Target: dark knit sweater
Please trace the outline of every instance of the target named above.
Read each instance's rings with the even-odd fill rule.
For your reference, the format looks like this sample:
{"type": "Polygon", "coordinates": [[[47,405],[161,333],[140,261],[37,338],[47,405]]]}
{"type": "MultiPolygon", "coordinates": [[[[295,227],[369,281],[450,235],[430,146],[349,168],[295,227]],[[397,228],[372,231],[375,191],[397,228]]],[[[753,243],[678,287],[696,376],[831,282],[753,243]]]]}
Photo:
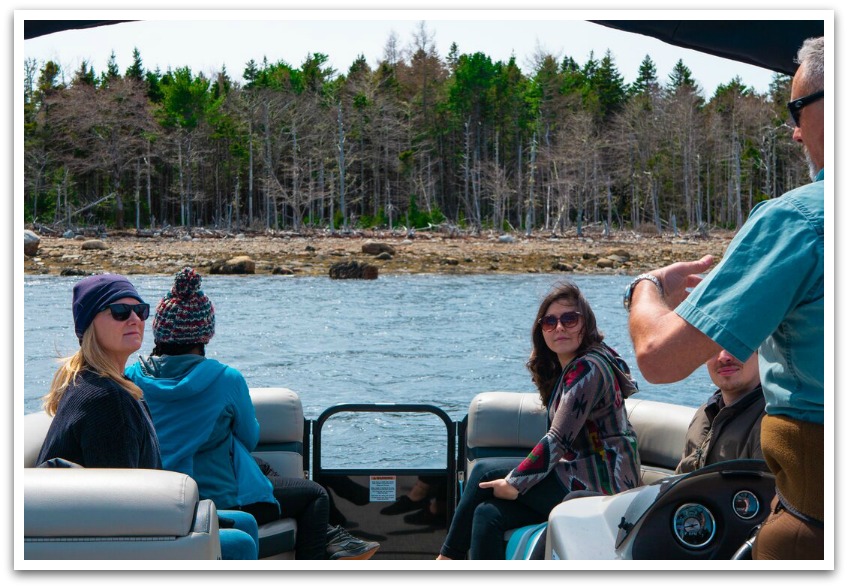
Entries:
{"type": "Polygon", "coordinates": [[[111,380],[89,371],[82,371],[67,389],[59,403],[36,463],[38,465],[52,458],[63,458],[88,468],[130,468],[161,469],[162,465],[157,437],[145,405],[135,399],[111,380]]]}

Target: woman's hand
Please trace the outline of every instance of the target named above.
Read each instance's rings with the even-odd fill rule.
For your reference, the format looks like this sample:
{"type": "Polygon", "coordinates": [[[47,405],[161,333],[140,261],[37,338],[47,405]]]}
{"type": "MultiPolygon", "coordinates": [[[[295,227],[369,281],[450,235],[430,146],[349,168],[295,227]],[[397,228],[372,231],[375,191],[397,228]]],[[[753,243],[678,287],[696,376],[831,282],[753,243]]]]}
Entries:
{"type": "Polygon", "coordinates": [[[508,500],[515,500],[519,494],[518,490],[511,485],[504,479],[498,479],[486,482],[481,482],[479,485],[480,488],[493,488],[494,496],[497,498],[508,500]]]}

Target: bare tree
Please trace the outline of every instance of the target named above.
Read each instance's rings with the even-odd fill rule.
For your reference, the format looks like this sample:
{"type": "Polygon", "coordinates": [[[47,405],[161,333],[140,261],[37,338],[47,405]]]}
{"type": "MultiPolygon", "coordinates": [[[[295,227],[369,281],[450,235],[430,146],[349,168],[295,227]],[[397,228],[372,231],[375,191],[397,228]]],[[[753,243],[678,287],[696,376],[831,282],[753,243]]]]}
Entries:
{"type": "Polygon", "coordinates": [[[66,90],[51,97],[55,124],[61,136],[63,162],[76,174],[106,174],[110,190],[114,195],[116,223],[120,229],[124,226],[124,193],[122,182],[124,174],[135,169],[136,162],[144,157],[147,146],[147,136],[156,132],[157,128],[150,113],[144,89],[138,82],[132,79],[116,78],[104,89],[97,89],[89,84],[77,83],[66,90]]]}

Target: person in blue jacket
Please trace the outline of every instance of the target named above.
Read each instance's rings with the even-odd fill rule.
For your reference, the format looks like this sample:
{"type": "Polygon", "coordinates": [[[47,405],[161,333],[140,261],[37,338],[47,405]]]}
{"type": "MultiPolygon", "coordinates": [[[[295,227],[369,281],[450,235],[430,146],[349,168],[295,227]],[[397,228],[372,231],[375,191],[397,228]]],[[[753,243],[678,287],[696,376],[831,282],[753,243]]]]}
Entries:
{"type": "Polygon", "coordinates": [[[240,510],[252,514],[259,525],[283,518],[294,518],[297,522],[295,556],[299,559],[369,559],[380,545],[355,538],[342,528],[328,525],[329,499],[325,488],[311,480],[278,476],[272,470],[267,477],[251,454],[259,440],[259,426],[246,382],[239,370],[205,356],[205,347],[215,334],[215,316],[213,304],[201,289],[201,278],[194,269],[187,267],[176,274],[174,285],[157,306],[153,322],[154,348],[149,357],[140,359],[127,370],[127,376],[143,390],[159,439],[164,469],[187,473],[198,483],[201,498],[213,500],[218,509],[240,510]]]}

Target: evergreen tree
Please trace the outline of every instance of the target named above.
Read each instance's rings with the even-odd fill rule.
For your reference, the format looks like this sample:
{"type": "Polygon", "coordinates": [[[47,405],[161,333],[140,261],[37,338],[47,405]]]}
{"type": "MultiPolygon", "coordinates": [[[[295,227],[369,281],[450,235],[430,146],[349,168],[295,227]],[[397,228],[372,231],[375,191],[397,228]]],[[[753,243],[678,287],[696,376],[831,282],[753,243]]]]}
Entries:
{"type": "Polygon", "coordinates": [[[659,86],[657,75],[656,67],[650,55],[646,55],[640,65],[637,79],[629,86],[629,95],[642,95],[656,90],[659,86]]]}
{"type": "Polygon", "coordinates": [[[97,87],[97,79],[93,67],[90,66],[87,61],[83,60],[80,64],[79,69],[74,74],[72,84],[76,85],[77,84],[87,85],[93,87],[97,87]]]}
{"type": "Polygon", "coordinates": [[[161,103],[164,97],[164,94],[161,87],[161,79],[162,77],[158,67],[153,73],[148,71],[145,75],[145,80],[147,87],[147,96],[150,101],[155,104],[161,103]]]}
{"type": "Polygon", "coordinates": [[[242,76],[247,86],[248,87],[252,86],[259,76],[259,69],[256,64],[255,60],[251,59],[247,63],[243,72],[242,76]]]}
{"type": "Polygon", "coordinates": [[[565,95],[576,93],[582,94],[587,82],[586,77],[579,65],[572,57],[564,57],[561,67],[561,71],[563,78],[563,83],[561,87],[561,92],[565,95]]]}
{"type": "Polygon", "coordinates": [[[120,74],[115,53],[113,50],[107,63],[107,70],[101,77],[101,86],[107,87],[116,80],[120,78],[120,74]]]}
{"type": "Polygon", "coordinates": [[[686,88],[694,92],[698,92],[698,86],[692,75],[691,71],[683,62],[680,58],[677,62],[669,75],[669,80],[666,89],[669,94],[674,94],[681,89],[686,88]]]}
{"type": "Polygon", "coordinates": [[[226,96],[229,92],[232,86],[232,81],[229,77],[226,70],[226,66],[222,66],[221,70],[210,89],[213,99],[217,99],[226,96]]]}
{"type": "Polygon", "coordinates": [[[126,70],[125,77],[140,81],[144,81],[144,70],[138,48],[134,48],[133,53],[133,64],[126,70]]]}
{"type": "Polygon", "coordinates": [[[611,52],[608,50],[592,76],[588,79],[589,89],[597,98],[598,109],[597,114],[602,121],[619,109],[626,96],[626,90],[623,78],[615,65],[611,52]]]}

